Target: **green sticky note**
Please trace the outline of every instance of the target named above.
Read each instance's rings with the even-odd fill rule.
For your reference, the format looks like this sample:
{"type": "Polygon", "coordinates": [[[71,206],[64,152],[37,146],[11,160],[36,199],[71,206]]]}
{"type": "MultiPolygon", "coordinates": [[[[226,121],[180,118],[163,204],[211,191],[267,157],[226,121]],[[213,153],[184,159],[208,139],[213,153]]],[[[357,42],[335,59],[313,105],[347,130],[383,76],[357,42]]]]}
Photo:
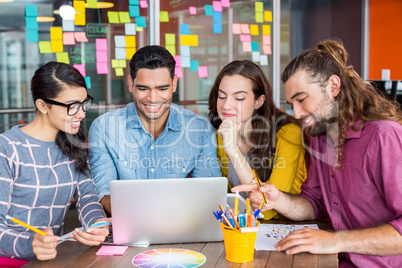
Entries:
{"type": "Polygon", "coordinates": [[[131,19],[129,13],[130,12],[122,11],[118,13],[120,14],[119,15],[120,23],[131,23],[131,19]]]}
{"type": "Polygon", "coordinates": [[[99,1],[95,0],[87,0],[88,8],[91,8],[96,9],[97,7],[97,2],[99,1]]]}
{"type": "Polygon", "coordinates": [[[175,45],[166,45],[165,48],[170,52],[172,56],[175,56],[176,54],[176,49],[175,45]]]}
{"type": "Polygon", "coordinates": [[[118,60],[118,63],[119,67],[124,68],[126,68],[127,64],[125,59],[122,59],[118,60]]]}
{"type": "Polygon", "coordinates": [[[117,12],[112,11],[108,11],[108,19],[109,23],[119,23],[119,13],[117,12]]]}
{"type": "Polygon", "coordinates": [[[256,12],[255,15],[255,21],[258,23],[263,23],[264,21],[264,19],[263,12],[256,12]]]}
{"type": "Polygon", "coordinates": [[[264,6],[263,7],[263,2],[255,2],[255,12],[263,12],[264,6]]]}
{"type": "Polygon", "coordinates": [[[112,59],[111,62],[112,68],[115,68],[119,67],[119,61],[116,59],[112,59]]]}
{"type": "Polygon", "coordinates": [[[116,68],[115,71],[116,76],[124,76],[124,73],[123,68],[116,68]]]}
{"type": "Polygon", "coordinates": [[[168,11],[160,11],[160,22],[169,22],[169,18],[168,11]]]}
{"type": "Polygon", "coordinates": [[[68,57],[68,52],[58,52],[60,53],[56,53],[57,62],[61,62],[63,63],[70,64],[69,55],[68,57]]]}
{"type": "Polygon", "coordinates": [[[176,43],[175,34],[170,33],[166,33],[165,36],[165,44],[168,45],[175,45],[176,43]]]}
{"type": "Polygon", "coordinates": [[[40,53],[52,53],[51,44],[51,42],[49,41],[39,41],[39,47],[40,53]]]}

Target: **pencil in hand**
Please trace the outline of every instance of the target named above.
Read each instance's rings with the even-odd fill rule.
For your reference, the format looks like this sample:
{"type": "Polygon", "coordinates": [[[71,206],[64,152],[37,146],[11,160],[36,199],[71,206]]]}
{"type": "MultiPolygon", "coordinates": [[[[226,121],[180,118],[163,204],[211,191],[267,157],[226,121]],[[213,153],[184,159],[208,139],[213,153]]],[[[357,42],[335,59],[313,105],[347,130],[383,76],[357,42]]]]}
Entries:
{"type": "MultiPolygon", "coordinates": [[[[261,188],[261,184],[257,174],[254,168],[253,171],[253,172],[259,188],[261,188]]],[[[267,201],[264,194],[261,192],[261,193],[263,200],[264,204],[267,205],[267,201]]]]}
{"type": "Polygon", "coordinates": [[[31,230],[35,232],[44,236],[46,236],[48,235],[44,232],[38,229],[23,222],[15,218],[8,215],[6,215],[6,219],[8,219],[14,222],[31,230]]]}

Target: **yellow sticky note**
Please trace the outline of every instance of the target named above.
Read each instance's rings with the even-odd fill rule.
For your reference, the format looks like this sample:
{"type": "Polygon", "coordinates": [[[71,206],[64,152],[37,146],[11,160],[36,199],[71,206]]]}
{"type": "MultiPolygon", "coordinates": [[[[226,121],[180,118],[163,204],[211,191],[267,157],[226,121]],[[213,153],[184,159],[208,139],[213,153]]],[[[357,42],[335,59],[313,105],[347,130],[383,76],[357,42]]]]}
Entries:
{"type": "Polygon", "coordinates": [[[251,35],[259,35],[259,30],[258,25],[250,25],[250,31],[251,35]]]}
{"type": "Polygon", "coordinates": [[[116,68],[115,71],[116,76],[124,76],[124,73],[123,68],[116,68]]]}
{"type": "Polygon", "coordinates": [[[131,23],[131,19],[129,13],[130,12],[120,11],[119,14],[120,23],[131,23]]]}
{"type": "Polygon", "coordinates": [[[165,47],[174,57],[176,54],[176,49],[175,45],[166,45],[165,47]]]}
{"type": "Polygon", "coordinates": [[[263,12],[256,12],[255,15],[255,21],[258,23],[263,23],[264,21],[264,19],[263,12]]]}
{"type": "Polygon", "coordinates": [[[185,46],[198,46],[198,35],[181,35],[180,38],[180,45],[185,46]]]}
{"type": "Polygon", "coordinates": [[[63,39],[62,32],[62,27],[50,27],[50,39],[53,40],[61,40],[63,39]]]}
{"type": "Polygon", "coordinates": [[[267,22],[272,22],[272,11],[264,11],[264,20],[267,22]]]}
{"type": "Polygon", "coordinates": [[[271,35],[271,26],[269,25],[262,25],[263,36],[264,35],[271,35]]]}
{"type": "Polygon", "coordinates": [[[85,13],[80,13],[78,14],[79,13],[75,14],[75,17],[74,24],[77,25],[83,26],[86,25],[86,18],[85,13]]]}
{"type": "Polygon", "coordinates": [[[69,55],[68,57],[68,52],[63,52],[59,53],[56,53],[56,56],[57,62],[62,62],[68,64],[70,64],[69,55]]]}
{"type": "Polygon", "coordinates": [[[85,1],[82,1],[74,0],[73,5],[74,9],[76,13],[85,13],[85,1]]]}
{"type": "Polygon", "coordinates": [[[126,48],[126,58],[127,60],[131,60],[131,59],[134,54],[136,50],[135,48],[126,48]]]}
{"type": "Polygon", "coordinates": [[[263,2],[255,2],[255,12],[263,12],[264,7],[263,2]]]}
{"type": "Polygon", "coordinates": [[[134,47],[135,49],[136,45],[136,37],[134,36],[125,36],[126,43],[126,47],[132,47],[132,48],[134,47]]]}
{"type": "Polygon", "coordinates": [[[40,53],[52,53],[51,42],[49,41],[39,41],[39,47],[40,53]]]}
{"type": "Polygon", "coordinates": [[[88,8],[91,8],[96,9],[97,7],[97,2],[99,1],[95,0],[87,0],[88,8]]]}
{"type": "Polygon", "coordinates": [[[165,36],[165,44],[168,45],[175,45],[176,43],[175,34],[170,33],[166,33],[165,36]]]}
{"type": "Polygon", "coordinates": [[[160,22],[169,22],[169,18],[168,11],[160,11],[160,22]]]}
{"type": "Polygon", "coordinates": [[[124,68],[128,67],[127,66],[126,61],[127,60],[121,59],[117,61],[119,62],[118,63],[119,67],[124,68]]]}
{"type": "Polygon", "coordinates": [[[111,63],[112,68],[115,68],[119,67],[119,60],[115,59],[113,59],[112,58],[111,63]]]}
{"type": "Polygon", "coordinates": [[[142,32],[143,31],[143,27],[138,27],[136,23],[135,26],[136,24],[136,31],[138,32],[142,32]]]}
{"type": "Polygon", "coordinates": [[[63,52],[63,41],[61,40],[51,40],[51,46],[52,52],[63,52]]]}
{"type": "Polygon", "coordinates": [[[109,23],[119,23],[119,13],[117,12],[112,11],[108,11],[108,19],[109,23]]]}

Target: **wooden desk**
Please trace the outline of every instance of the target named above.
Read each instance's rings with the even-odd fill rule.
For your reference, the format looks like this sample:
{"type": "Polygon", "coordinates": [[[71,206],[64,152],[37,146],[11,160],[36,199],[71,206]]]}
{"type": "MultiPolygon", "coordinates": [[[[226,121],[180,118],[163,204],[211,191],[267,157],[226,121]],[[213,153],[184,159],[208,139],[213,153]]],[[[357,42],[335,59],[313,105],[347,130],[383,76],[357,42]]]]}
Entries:
{"type": "MultiPolygon", "coordinates": [[[[132,260],[135,255],[147,250],[159,248],[182,248],[200,252],[206,256],[206,262],[202,267],[276,267],[305,267],[309,268],[320,267],[338,267],[338,263],[337,254],[319,255],[304,253],[293,255],[288,255],[283,252],[271,251],[256,251],[254,257],[254,261],[248,263],[240,264],[232,263],[225,260],[224,242],[195,243],[152,245],[148,247],[129,247],[123,256],[97,256],[96,253],[100,246],[94,247],[86,246],[78,242],[66,241],[57,246],[58,255],[54,260],[44,261],[33,261],[23,267],[134,267],[132,260]]],[[[293,222],[278,220],[263,221],[263,223],[281,224],[279,223],[298,224],[293,222]]],[[[318,223],[320,229],[331,229],[329,223],[318,223]]],[[[311,224],[317,222],[299,222],[305,224],[311,224]]]]}

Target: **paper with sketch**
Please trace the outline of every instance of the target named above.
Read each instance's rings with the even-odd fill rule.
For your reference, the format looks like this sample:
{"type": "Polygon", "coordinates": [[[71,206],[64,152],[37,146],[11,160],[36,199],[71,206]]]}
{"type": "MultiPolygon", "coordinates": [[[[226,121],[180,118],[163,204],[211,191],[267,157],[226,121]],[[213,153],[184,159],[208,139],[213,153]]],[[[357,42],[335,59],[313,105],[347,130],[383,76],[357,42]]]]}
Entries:
{"type": "Polygon", "coordinates": [[[281,240],[289,234],[290,232],[308,227],[314,229],[319,229],[317,224],[301,225],[295,225],[273,224],[260,224],[257,234],[255,246],[255,250],[263,250],[276,251],[275,245],[281,240]]]}

